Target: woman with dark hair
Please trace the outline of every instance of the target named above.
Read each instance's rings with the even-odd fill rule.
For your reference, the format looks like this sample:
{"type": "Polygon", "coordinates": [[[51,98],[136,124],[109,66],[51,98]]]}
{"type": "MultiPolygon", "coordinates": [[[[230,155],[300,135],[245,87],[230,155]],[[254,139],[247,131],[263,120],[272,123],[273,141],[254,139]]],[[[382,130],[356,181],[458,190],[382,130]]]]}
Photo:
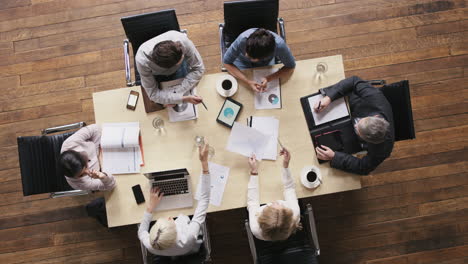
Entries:
{"type": "Polygon", "coordinates": [[[61,150],[61,154],[59,158],[59,169],[65,176],[68,183],[72,188],[82,190],[109,190],[115,187],[115,180],[113,175],[101,172],[100,151],[100,147],[101,129],[99,125],[93,124],[82,128],[64,141],[61,150]]]}

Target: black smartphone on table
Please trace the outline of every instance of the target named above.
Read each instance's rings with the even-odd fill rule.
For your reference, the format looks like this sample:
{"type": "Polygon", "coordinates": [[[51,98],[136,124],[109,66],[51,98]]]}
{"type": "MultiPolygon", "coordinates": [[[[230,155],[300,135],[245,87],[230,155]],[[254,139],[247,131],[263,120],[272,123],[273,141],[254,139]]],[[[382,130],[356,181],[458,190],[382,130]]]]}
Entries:
{"type": "Polygon", "coordinates": [[[139,184],[132,187],[133,193],[137,204],[141,204],[141,203],[145,202],[145,199],[140,185],[139,184]]]}

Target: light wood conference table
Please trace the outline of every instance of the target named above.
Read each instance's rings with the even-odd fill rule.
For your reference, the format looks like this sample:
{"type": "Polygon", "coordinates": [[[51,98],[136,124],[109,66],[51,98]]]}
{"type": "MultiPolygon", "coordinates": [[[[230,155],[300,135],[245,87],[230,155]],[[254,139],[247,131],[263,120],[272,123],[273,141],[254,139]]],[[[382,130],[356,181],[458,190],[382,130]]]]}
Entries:
{"type": "MultiPolygon", "coordinates": [[[[96,123],[121,122],[140,122],[145,163],[140,174],[123,174],[115,175],[117,186],[105,194],[107,215],[109,227],[140,223],[147,204],[136,204],[131,187],[140,183],[147,202],[149,198],[149,181],[142,173],[183,168],[187,168],[191,176],[192,192],[194,195],[201,171],[201,167],[194,139],[197,135],[204,136],[215,150],[215,154],[209,161],[231,168],[220,207],[209,205],[209,212],[245,207],[247,199],[247,185],[249,178],[249,168],[246,157],[225,150],[230,132],[230,129],[217,123],[216,119],[224,100],[216,91],[215,86],[218,79],[227,73],[205,74],[197,87],[198,94],[204,98],[208,111],[200,104],[198,108],[199,118],[195,120],[171,123],[166,110],[145,114],[142,97],[140,98],[135,111],[127,110],[126,103],[130,89],[141,93],[140,87],[124,88],[94,93],[93,98],[96,123]],[[164,121],[164,131],[159,131],[152,127],[152,120],[156,117],[161,117],[164,121]]],[[[362,188],[359,176],[330,168],[328,163],[318,164],[300,102],[300,97],[314,93],[320,88],[334,84],[344,78],[344,69],[341,55],[298,61],[295,71],[288,80],[281,80],[282,109],[256,110],[254,106],[254,93],[240,82],[238,92],[232,98],[242,103],[243,108],[237,120],[245,124],[248,116],[273,116],[280,120],[279,137],[283,145],[291,151],[290,168],[296,183],[296,194],[300,198],[345,191],[362,188]],[[304,166],[315,165],[319,167],[323,178],[323,184],[314,190],[305,188],[300,182],[300,173],[304,166]],[[323,61],[329,66],[323,78],[317,78],[316,64],[323,61]]],[[[266,203],[283,198],[283,185],[281,179],[282,157],[278,156],[276,161],[262,160],[259,165],[260,187],[260,203],[266,203]]],[[[170,216],[174,217],[181,213],[191,216],[196,208],[196,200],[191,208],[162,211],[155,211],[153,219],[170,216]]],[[[251,70],[245,72],[251,77],[251,70]]]]}

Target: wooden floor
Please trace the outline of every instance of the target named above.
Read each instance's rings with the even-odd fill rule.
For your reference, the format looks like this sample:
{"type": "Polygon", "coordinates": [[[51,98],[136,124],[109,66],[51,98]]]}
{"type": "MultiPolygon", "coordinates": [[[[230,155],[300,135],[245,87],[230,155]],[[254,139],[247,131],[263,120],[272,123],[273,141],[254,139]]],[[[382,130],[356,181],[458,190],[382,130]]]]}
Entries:
{"type": "MultiPolygon", "coordinates": [[[[315,209],[320,242],[322,247],[321,263],[412,264],[453,264],[468,263],[468,153],[467,144],[468,122],[468,12],[466,0],[431,1],[427,0],[280,0],[280,14],[286,21],[287,39],[293,53],[299,60],[338,54],[343,54],[346,76],[356,75],[368,79],[385,79],[390,82],[405,79],[410,80],[417,140],[396,143],[392,156],[370,175],[362,177],[363,189],[309,199],[315,209]]],[[[39,135],[40,129],[79,121],[94,122],[91,93],[125,86],[122,47],[124,36],[119,17],[175,7],[181,27],[188,29],[189,35],[203,57],[208,73],[219,72],[218,23],[223,21],[222,0],[0,0],[0,263],[141,263],[135,225],[107,230],[87,217],[83,205],[97,196],[51,199],[44,195],[23,198],[15,137],[26,135],[39,135]]],[[[208,220],[212,238],[214,263],[252,263],[242,222],[247,214],[243,209],[210,214],[208,220]]]]}

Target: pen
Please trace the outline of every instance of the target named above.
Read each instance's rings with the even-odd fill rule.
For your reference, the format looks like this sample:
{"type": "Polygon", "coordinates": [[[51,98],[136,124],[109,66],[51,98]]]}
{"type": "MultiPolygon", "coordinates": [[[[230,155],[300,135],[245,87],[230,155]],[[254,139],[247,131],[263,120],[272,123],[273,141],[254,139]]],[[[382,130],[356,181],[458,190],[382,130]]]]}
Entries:
{"type": "Polygon", "coordinates": [[[281,148],[284,149],[284,147],[280,141],[278,137],[278,142],[281,148]]]}
{"type": "Polygon", "coordinates": [[[202,104],[206,110],[208,110],[204,102],[202,100],[201,102],[202,104]]]}
{"type": "Polygon", "coordinates": [[[321,102],[321,100],[320,100],[317,108],[318,112],[320,110],[321,102]]]}

